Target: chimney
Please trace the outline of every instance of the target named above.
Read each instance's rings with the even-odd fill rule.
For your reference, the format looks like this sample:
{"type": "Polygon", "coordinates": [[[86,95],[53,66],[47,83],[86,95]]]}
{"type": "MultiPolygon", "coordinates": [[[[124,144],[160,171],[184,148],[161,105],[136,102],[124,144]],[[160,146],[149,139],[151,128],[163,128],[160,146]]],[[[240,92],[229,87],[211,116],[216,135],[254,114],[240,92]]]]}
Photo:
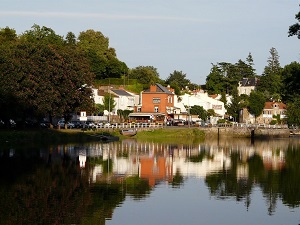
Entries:
{"type": "Polygon", "coordinates": [[[156,85],[151,85],[150,88],[150,92],[156,92],[156,85]]]}

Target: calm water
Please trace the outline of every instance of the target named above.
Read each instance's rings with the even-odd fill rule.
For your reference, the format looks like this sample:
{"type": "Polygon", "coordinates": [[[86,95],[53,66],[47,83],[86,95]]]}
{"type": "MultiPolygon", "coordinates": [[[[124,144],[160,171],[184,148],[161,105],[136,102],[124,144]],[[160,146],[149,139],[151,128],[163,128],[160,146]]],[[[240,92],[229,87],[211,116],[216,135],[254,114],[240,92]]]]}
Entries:
{"type": "Polygon", "coordinates": [[[296,225],[300,224],[300,139],[291,138],[268,141],[256,141],[252,143],[248,140],[223,140],[187,145],[148,143],[139,143],[131,139],[122,142],[102,143],[74,144],[44,147],[24,146],[14,147],[0,146],[0,224],[95,224],[118,225],[150,225],[154,224],[171,225],[194,224],[217,225],[249,224],[296,225]]]}

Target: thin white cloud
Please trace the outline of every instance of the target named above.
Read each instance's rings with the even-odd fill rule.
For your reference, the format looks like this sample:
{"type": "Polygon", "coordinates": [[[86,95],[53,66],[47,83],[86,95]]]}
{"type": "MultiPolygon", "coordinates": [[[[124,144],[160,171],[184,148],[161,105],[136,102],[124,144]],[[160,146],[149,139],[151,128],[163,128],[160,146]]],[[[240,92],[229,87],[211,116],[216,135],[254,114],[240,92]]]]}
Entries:
{"type": "Polygon", "coordinates": [[[99,19],[120,20],[155,20],[164,21],[162,20],[169,21],[202,22],[209,22],[195,18],[180,17],[164,16],[156,16],[134,15],[128,15],[124,14],[122,15],[99,13],[81,13],[59,12],[46,12],[24,11],[0,11],[0,16],[7,16],[28,17],[38,17],[43,18],[41,17],[50,18],[76,18],[95,19],[99,19]]]}

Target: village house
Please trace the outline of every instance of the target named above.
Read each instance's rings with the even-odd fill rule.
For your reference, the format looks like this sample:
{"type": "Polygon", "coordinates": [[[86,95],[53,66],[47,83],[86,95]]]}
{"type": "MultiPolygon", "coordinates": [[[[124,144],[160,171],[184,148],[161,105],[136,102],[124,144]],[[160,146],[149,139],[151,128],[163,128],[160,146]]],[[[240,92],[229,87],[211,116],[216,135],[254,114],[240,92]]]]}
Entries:
{"type": "Polygon", "coordinates": [[[174,114],[174,90],[169,87],[165,87],[157,83],[156,85],[151,85],[149,89],[142,91],[140,97],[141,95],[140,103],[135,109],[134,113],[129,114],[130,121],[141,122],[164,122],[169,114],[174,114]]]}
{"type": "Polygon", "coordinates": [[[258,86],[259,79],[257,78],[243,78],[239,83],[237,88],[238,92],[238,95],[240,95],[244,94],[249,96],[252,90],[256,90],[257,84],[258,86]]]}
{"type": "Polygon", "coordinates": [[[271,120],[272,121],[277,119],[275,117],[279,116],[280,120],[284,120],[286,117],[286,104],[285,104],[281,102],[265,102],[265,105],[262,114],[256,118],[256,122],[254,116],[250,114],[246,108],[240,111],[240,123],[255,124],[253,123],[262,124],[271,124],[271,120]]]}
{"type": "MultiPolygon", "coordinates": [[[[185,114],[189,114],[189,108],[196,105],[201,106],[202,106],[204,110],[206,110],[213,109],[217,116],[213,117],[209,118],[209,119],[212,124],[216,124],[218,120],[224,118],[226,111],[225,107],[223,102],[213,97],[208,95],[208,93],[203,91],[204,90],[196,90],[191,92],[191,94],[189,94],[185,93],[185,94],[175,98],[175,105],[174,103],[175,108],[179,109],[180,113],[184,115],[185,114]]],[[[191,121],[199,120],[198,116],[191,116],[190,119],[191,121]]]]}

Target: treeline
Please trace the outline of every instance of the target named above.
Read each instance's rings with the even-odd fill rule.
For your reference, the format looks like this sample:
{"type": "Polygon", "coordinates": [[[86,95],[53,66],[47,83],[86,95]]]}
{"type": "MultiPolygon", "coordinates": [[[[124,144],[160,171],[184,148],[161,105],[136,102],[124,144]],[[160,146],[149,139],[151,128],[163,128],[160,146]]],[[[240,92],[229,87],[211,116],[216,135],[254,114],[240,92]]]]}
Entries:
{"type": "Polygon", "coordinates": [[[31,29],[26,31],[20,35],[17,35],[15,30],[8,27],[0,29],[0,119],[1,123],[9,124],[12,119],[22,125],[26,121],[39,121],[46,117],[51,121],[55,117],[64,117],[67,121],[72,113],[84,110],[90,113],[97,111],[93,101],[91,87],[97,84],[97,81],[108,79],[113,81],[115,79],[129,81],[129,79],[138,81],[138,91],[148,88],[151,84],[158,83],[166,84],[171,83],[175,88],[178,93],[180,89],[192,84],[182,72],[177,71],[165,81],[160,78],[156,68],[152,66],[139,66],[130,70],[126,64],[118,59],[116,53],[115,49],[109,46],[109,39],[100,32],[92,30],[82,31],[77,38],[72,32],[68,32],[65,37],[56,34],[51,28],[45,27],[34,24],[31,29]]]}
{"type": "Polygon", "coordinates": [[[14,29],[6,28],[0,30],[0,119],[2,123],[9,124],[10,119],[21,123],[27,121],[38,121],[47,116],[51,121],[53,117],[63,117],[68,119],[72,113],[84,110],[91,112],[94,110],[94,105],[91,88],[95,80],[110,77],[114,77],[118,78],[123,73],[127,73],[128,69],[125,63],[118,60],[114,49],[109,47],[109,40],[102,33],[91,30],[81,32],[77,38],[70,32],[64,37],[58,35],[50,28],[34,25],[31,30],[25,31],[22,35],[17,35],[14,29]]]}
{"type": "Polygon", "coordinates": [[[83,31],[76,37],[72,32],[68,32],[65,37],[56,34],[51,28],[41,27],[35,24],[31,29],[18,36],[15,30],[7,27],[0,30],[0,121],[9,124],[9,120],[24,122],[30,119],[38,121],[47,116],[51,121],[53,117],[64,117],[67,121],[72,113],[84,110],[91,114],[97,111],[93,101],[91,87],[104,80],[118,80],[128,84],[130,80],[138,81],[134,84],[138,87],[137,92],[147,88],[152,84],[159,83],[170,86],[175,89],[175,94],[179,95],[186,90],[205,89],[211,94],[221,94],[229,116],[238,119],[239,110],[245,107],[250,109],[259,108],[258,112],[252,112],[256,114],[261,113],[264,101],[276,100],[286,102],[288,106],[290,124],[300,124],[299,114],[300,104],[300,83],[299,79],[300,67],[299,62],[294,62],[282,68],[279,62],[279,56],[275,48],[271,48],[270,57],[262,75],[257,75],[254,68],[254,61],[250,52],[245,61],[241,60],[234,64],[225,62],[213,64],[210,72],[207,77],[205,87],[192,83],[182,71],[175,70],[163,81],[154,66],[139,66],[135,68],[128,68],[126,64],[117,58],[116,50],[109,46],[109,39],[100,32],[92,30],[83,31]],[[252,98],[247,96],[239,96],[237,92],[238,83],[243,78],[252,78],[256,77],[259,81],[257,92],[252,98]],[[232,96],[231,102],[227,104],[225,94],[232,96]],[[261,101],[256,101],[258,96],[261,101]],[[259,107],[253,104],[259,103],[259,107]]]}

